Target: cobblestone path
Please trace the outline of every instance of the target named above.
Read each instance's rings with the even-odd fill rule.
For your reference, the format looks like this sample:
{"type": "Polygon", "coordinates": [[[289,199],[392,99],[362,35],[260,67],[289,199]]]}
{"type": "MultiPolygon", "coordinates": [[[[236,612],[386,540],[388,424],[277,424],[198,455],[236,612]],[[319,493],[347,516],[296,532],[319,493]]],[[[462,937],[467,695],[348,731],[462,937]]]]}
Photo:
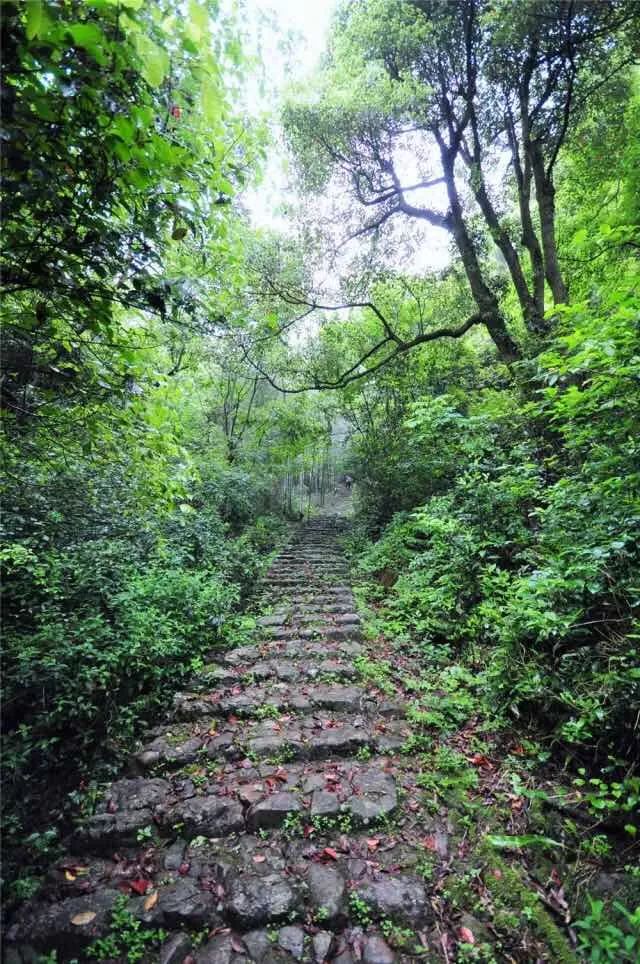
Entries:
{"type": "Polygon", "coordinates": [[[59,961],[89,960],[87,945],[110,931],[111,914],[118,901],[146,927],[167,931],[162,947],[149,950],[143,960],[173,964],[213,964],[296,961],[382,964],[418,959],[414,945],[437,946],[436,926],[424,877],[418,872],[420,855],[445,860],[450,827],[420,812],[410,760],[398,752],[408,736],[402,707],[363,681],[361,660],[367,658],[339,541],[340,519],[322,516],[305,524],[274,564],[264,582],[262,615],[254,645],[213,654],[188,691],[176,694],[170,720],[152,731],[132,759],[127,775],[113,783],[86,822],[68,843],[68,856],[52,868],[42,894],[25,906],[10,930],[9,962],[38,960],[29,947],[42,952],[57,949],[59,961]]]}

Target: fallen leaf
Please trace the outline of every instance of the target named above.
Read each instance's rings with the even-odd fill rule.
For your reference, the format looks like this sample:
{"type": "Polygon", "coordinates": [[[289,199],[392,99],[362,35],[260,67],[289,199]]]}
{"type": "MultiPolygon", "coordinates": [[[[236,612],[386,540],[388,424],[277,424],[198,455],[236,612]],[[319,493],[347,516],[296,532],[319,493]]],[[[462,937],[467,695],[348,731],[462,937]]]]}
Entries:
{"type": "Polygon", "coordinates": [[[367,839],[367,846],[370,851],[375,851],[378,847],[380,843],[380,840],[376,838],[367,839]]]}
{"type": "Polygon", "coordinates": [[[77,926],[82,926],[90,923],[97,917],[96,912],[90,911],[86,911],[74,915],[71,919],[71,923],[77,926]]]}
{"type": "Polygon", "coordinates": [[[426,849],[432,852],[437,852],[437,843],[434,835],[429,835],[422,840],[422,843],[425,848],[426,849]]]}
{"type": "Polygon", "coordinates": [[[151,885],[150,881],[142,878],[138,878],[129,882],[130,888],[136,893],[140,895],[145,894],[151,885]]]}
{"type": "Polygon", "coordinates": [[[65,876],[66,880],[71,881],[75,881],[76,879],[76,875],[67,869],[65,872],[65,876]]]}
{"type": "Polygon", "coordinates": [[[233,934],[231,937],[231,945],[233,950],[237,953],[245,953],[246,949],[244,944],[242,940],[233,934]]]}
{"type": "Polygon", "coordinates": [[[151,910],[157,904],[159,897],[158,891],[154,891],[148,896],[144,902],[144,910],[147,911],[151,910]]]}
{"type": "Polygon", "coordinates": [[[462,942],[473,945],[476,943],[475,937],[472,931],[467,927],[463,926],[458,929],[458,934],[462,942]]]}
{"type": "Polygon", "coordinates": [[[338,856],[337,851],[330,847],[325,847],[322,852],[323,856],[325,856],[333,860],[338,860],[338,856]]]}
{"type": "Polygon", "coordinates": [[[265,861],[266,860],[266,856],[262,854],[257,854],[253,856],[253,862],[257,863],[261,863],[265,861]]]}
{"type": "Polygon", "coordinates": [[[179,865],[178,872],[181,876],[185,876],[188,874],[190,867],[190,863],[184,862],[179,865]]]}

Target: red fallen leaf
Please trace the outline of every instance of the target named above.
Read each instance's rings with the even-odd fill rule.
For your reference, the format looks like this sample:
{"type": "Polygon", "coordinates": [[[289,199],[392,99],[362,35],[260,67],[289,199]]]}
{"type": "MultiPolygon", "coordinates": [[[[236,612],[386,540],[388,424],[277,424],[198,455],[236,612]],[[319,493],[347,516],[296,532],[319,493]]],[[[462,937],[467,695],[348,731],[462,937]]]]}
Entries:
{"type": "Polygon", "coordinates": [[[274,778],[282,782],[287,782],[288,778],[287,772],[283,767],[279,766],[274,774],[274,778]]]}
{"type": "Polygon", "coordinates": [[[513,748],[512,752],[519,755],[524,755],[526,751],[522,745],[519,744],[513,748]]]}
{"type": "Polygon", "coordinates": [[[274,778],[270,777],[266,777],[264,781],[267,787],[270,791],[274,790],[276,786],[276,782],[274,778]]]}
{"type": "Polygon", "coordinates": [[[178,872],[181,876],[185,876],[188,874],[190,867],[190,862],[184,862],[179,865],[178,872]]]}
{"type": "Polygon", "coordinates": [[[473,933],[468,927],[463,926],[458,929],[458,935],[461,941],[468,944],[474,945],[476,942],[475,937],[473,933]]]}
{"type": "Polygon", "coordinates": [[[266,860],[266,856],[262,854],[257,854],[253,856],[253,862],[257,863],[261,863],[265,861],[266,860]]]}
{"type": "Polygon", "coordinates": [[[237,685],[233,687],[232,686],[231,693],[234,697],[235,696],[241,695],[242,691],[242,687],[238,685],[237,685]]]}
{"type": "Polygon", "coordinates": [[[235,715],[231,715],[227,718],[227,722],[231,725],[235,725],[238,723],[238,719],[235,715]]]}
{"type": "Polygon", "coordinates": [[[380,843],[380,840],[376,838],[367,839],[367,846],[370,851],[375,851],[378,847],[380,843]]]}
{"type": "Polygon", "coordinates": [[[130,888],[136,893],[140,895],[145,894],[151,885],[150,881],[142,878],[138,878],[129,882],[130,888]]]}
{"type": "Polygon", "coordinates": [[[193,955],[189,954],[183,960],[182,964],[195,964],[195,958],[193,955]]]}
{"type": "Polygon", "coordinates": [[[491,763],[485,755],[480,753],[477,753],[470,757],[470,762],[474,765],[482,768],[493,769],[493,765],[491,763]]]}
{"type": "Polygon", "coordinates": [[[338,853],[333,848],[329,847],[325,847],[322,852],[322,855],[332,860],[337,861],[338,859],[338,853]]]}
{"type": "Polygon", "coordinates": [[[313,835],[314,831],[315,828],[311,825],[305,825],[303,829],[303,834],[304,838],[308,838],[313,835]]]}
{"type": "Polygon", "coordinates": [[[422,843],[425,848],[426,849],[432,852],[437,852],[437,843],[434,835],[429,835],[422,840],[422,843]]]}
{"type": "Polygon", "coordinates": [[[231,937],[231,945],[233,950],[237,953],[244,954],[246,950],[245,946],[242,940],[233,934],[231,937]]]}
{"type": "Polygon", "coordinates": [[[113,799],[110,799],[107,805],[107,812],[111,814],[115,813],[118,809],[117,805],[113,799]]]}

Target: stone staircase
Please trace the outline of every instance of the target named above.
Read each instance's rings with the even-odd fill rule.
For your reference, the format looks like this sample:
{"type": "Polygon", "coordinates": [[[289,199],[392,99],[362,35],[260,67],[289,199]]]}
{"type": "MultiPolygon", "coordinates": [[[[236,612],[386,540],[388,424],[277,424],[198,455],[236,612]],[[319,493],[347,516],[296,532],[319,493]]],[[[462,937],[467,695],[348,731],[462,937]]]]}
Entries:
{"type": "Polygon", "coordinates": [[[149,951],[143,960],[172,964],[213,964],[298,961],[378,964],[415,960],[413,945],[435,946],[433,913],[423,876],[415,871],[427,832],[437,857],[445,859],[449,829],[421,813],[410,760],[398,754],[408,735],[402,705],[363,682],[357,660],[366,654],[339,540],[341,519],[322,516],[305,524],[272,567],[264,583],[256,644],[214,654],[187,691],[176,694],[170,720],[152,731],[132,759],[129,774],[112,784],[93,813],[69,842],[69,855],[52,867],[41,894],[23,908],[9,930],[8,962],[37,961],[39,953],[57,951],[57,961],[88,960],[87,945],[108,933],[113,910],[119,900],[142,925],[168,932],[162,946],[149,951]]]}

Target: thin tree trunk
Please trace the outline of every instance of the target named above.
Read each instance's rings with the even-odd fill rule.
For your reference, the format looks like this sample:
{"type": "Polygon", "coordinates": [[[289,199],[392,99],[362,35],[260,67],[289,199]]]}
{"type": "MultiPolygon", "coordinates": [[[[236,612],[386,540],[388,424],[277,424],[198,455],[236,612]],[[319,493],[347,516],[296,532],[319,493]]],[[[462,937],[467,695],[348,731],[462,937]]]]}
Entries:
{"type": "Polygon", "coordinates": [[[532,141],[531,146],[531,161],[535,180],[537,201],[540,218],[542,243],[545,267],[545,274],[552,293],[554,304],[562,304],[568,302],[568,292],[560,268],[557,253],[555,226],[555,191],[552,180],[546,176],[544,165],[544,159],[541,147],[538,141],[532,141]]]}

